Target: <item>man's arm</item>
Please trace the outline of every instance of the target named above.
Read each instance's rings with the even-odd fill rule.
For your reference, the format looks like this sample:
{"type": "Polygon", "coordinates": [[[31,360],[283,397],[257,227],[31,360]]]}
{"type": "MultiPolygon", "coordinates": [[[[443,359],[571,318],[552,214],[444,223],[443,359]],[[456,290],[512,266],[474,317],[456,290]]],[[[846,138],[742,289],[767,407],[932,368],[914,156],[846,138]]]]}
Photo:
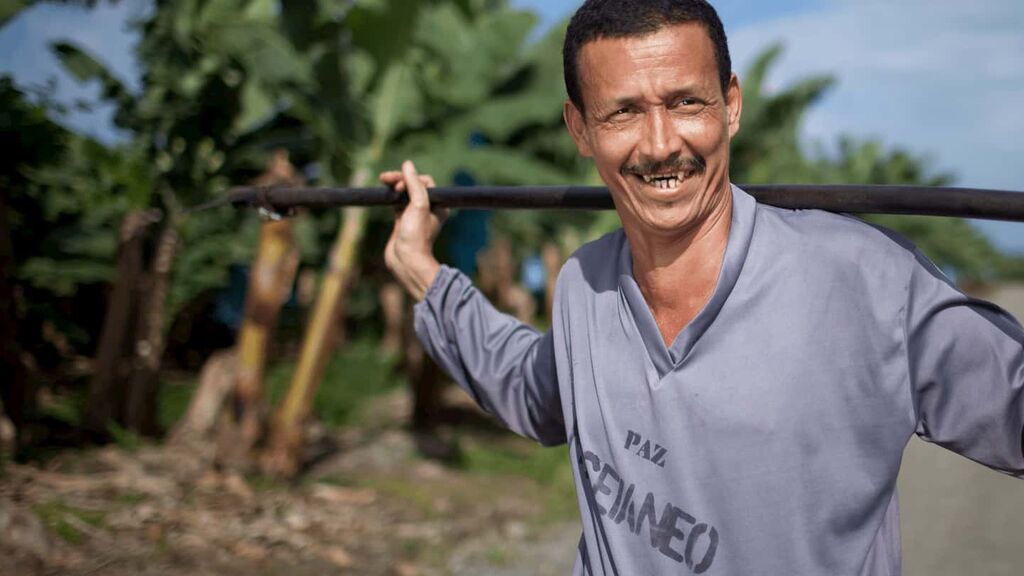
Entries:
{"type": "Polygon", "coordinates": [[[1006,312],[994,305],[962,294],[923,256],[915,252],[917,259],[908,284],[905,324],[908,366],[917,418],[917,432],[919,436],[1007,474],[1024,478],[1024,329],[1006,312]]]}
{"type": "Polygon", "coordinates": [[[416,332],[428,354],[485,409],[514,431],[546,445],[565,443],[565,432],[557,381],[552,333],[543,334],[494,308],[462,273],[439,264],[433,254],[433,246],[445,214],[431,211],[426,188],[434,183],[430,176],[419,176],[411,162],[406,161],[400,171],[381,173],[381,182],[409,194],[409,204],[397,214],[394,229],[385,250],[385,262],[397,279],[416,300],[415,313],[416,332]]]}

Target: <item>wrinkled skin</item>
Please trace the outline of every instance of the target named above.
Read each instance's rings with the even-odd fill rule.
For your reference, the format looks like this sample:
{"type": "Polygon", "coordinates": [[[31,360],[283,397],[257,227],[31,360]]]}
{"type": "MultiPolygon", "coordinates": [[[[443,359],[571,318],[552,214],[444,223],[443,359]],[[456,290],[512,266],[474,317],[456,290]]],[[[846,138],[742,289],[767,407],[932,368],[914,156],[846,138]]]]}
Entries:
{"type": "Polygon", "coordinates": [[[655,33],[637,38],[601,39],[583,46],[580,55],[580,73],[586,116],[567,101],[564,112],[566,123],[582,155],[592,157],[603,180],[609,185],[630,240],[679,241],[710,230],[726,211],[730,203],[728,179],[730,138],[738,131],[742,100],[737,79],[733,76],[724,95],[721,90],[713,47],[703,27],[695,23],[667,27],[655,33]],[[666,184],[647,183],[638,173],[651,176],[673,174],[683,176],[666,184]]]}
{"type": "MultiPolygon", "coordinates": [[[[723,94],[712,44],[704,28],[696,23],[669,26],[646,36],[601,39],[585,44],[579,53],[579,69],[585,114],[568,101],[564,104],[564,119],[581,155],[592,158],[601,177],[610,188],[633,254],[635,276],[667,343],[694,317],[713,292],[726,246],[730,222],[729,142],[739,129],[742,104],[739,82],[733,74],[723,94]]],[[[432,244],[441,220],[431,213],[421,179],[408,162],[401,172],[386,172],[380,177],[385,184],[410,189],[411,204],[400,214],[386,252],[387,265],[411,294],[420,300],[440,268],[432,254],[432,244]]]]}
{"type": "Polygon", "coordinates": [[[712,44],[704,28],[695,22],[667,27],[646,36],[602,39],[587,44],[580,50],[580,76],[585,113],[566,101],[564,118],[581,154],[593,158],[599,173],[610,188],[633,254],[634,276],[668,345],[697,313],[713,292],[728,238],[731,213],[731,196],[728,176],[730,139],[739,131],[742,101],[738,79],[733,74],[723,94],[712,44]]]}

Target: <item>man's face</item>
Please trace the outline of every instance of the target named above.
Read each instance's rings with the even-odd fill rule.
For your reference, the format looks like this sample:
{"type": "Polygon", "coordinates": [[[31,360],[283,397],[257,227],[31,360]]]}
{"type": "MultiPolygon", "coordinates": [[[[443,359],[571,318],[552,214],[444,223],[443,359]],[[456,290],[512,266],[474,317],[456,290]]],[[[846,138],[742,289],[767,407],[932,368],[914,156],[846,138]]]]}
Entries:
{"type": "Polygon", "coordinates": [[[727,204],[728,186],[729,140],[738,131],[742,98],[736,76],[732,77],[726,93],[722,93],[713,46],[704,28],[696,23],[669,26],[647,36],[601,39],[585,44],[580,51],[578,64],[585,117],[568,101],[564,109],[565,121],[582,155],[593,157],[599,174],[611,190],[625,228],[644,234],[675,236],[692,232],[727,204]]]}

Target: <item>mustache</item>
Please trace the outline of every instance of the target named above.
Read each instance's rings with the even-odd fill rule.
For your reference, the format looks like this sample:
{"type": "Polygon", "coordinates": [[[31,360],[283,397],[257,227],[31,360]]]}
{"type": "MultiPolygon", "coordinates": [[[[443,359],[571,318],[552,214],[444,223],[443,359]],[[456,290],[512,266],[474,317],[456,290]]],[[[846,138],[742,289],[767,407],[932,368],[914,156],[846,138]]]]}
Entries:
{"type": "Polygon", "coordinates": [[[656,173],[687,172],[697,174],[703,174],[706,168],[706,162],[702,156],[694,156],[692,157],[677,157],[659,161],[649,162],[642,162],[635,164],[629,164],[622,167],[620,171],[624,175],[629,174],[640,175],[656,173]]]}

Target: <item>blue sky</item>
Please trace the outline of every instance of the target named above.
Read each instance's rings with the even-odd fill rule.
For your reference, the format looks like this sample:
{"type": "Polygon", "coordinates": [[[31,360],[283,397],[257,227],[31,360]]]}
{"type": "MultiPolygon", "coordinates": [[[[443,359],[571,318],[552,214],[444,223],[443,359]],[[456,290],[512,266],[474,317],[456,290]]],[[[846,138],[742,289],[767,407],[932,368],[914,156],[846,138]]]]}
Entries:
{"type": "MultiPolygon", "coordinates": [[[[782,41],[787,47],[768,84],[779,87],[810,73],[831,73],[839,83],[809,115],[802,131],[807,140],[829,145],[841,134],[871,138],[927,156],[935,169],[954,173],[960,186],[1024,190],[1024,16],[1024,0],[784,0],[760,1],[721,0],[714,2],[726,26],[736,71],[741,75],[754,56],[771,43],[782,41]]],[[[129,18],[144,13],[148,4],[139,0],[124,0],[113,6],[102,4],[92,11],[71,7],[42,5],[33,8],[0,31],[0,72],[11,72],[21,85],[42,85],[50,79],[56,80],[58,100],[69,101],[95,94],[64,77],[46,47],[49,40],[67,37],[92,50],[130,83],[136,80],[131,51],[134,39],[124,26],[129,18]]],[[[572,0],[511,0],[514,5],[531,8],[541,15],[542,27],[559,23],[580,3],[572,0]]],[[[977,224],[1003,249],[1024,252],[1024,224],[986,222],[977,224]]],[[[109,139],[109,113],[74,114],[66,121],[80,129],[109,139]]]]}

